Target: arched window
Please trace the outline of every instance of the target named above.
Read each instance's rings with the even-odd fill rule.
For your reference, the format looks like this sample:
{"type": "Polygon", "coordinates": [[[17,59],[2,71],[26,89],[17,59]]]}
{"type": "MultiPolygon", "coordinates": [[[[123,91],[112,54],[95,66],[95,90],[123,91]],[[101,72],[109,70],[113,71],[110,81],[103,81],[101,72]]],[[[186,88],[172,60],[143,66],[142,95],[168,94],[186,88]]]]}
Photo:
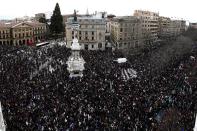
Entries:
{"type": "Polygon", "coordinates": [[[100,31],[99,36],[99,40],[101,40],[102,35],[100,31]]]}
{"type": "Polygon", "coordinates": [[[23,40],[23,44],[25,44],[25,40],[23,40]]]}
{"type": "Polygon", "coordinates": [[[119,43],[119,47],[122,47],[122,43],[119,43]]]}
{"type": "Polygon", "coordinates": [[[128,46],[127,45],[127,43],[124,43],[124,47],[128,46]]]}
{"type": "Polygon", "coordinates": [[[19,45],[22,45],[22,41],[20,39],[19,41],[19,45]]]}
{"type": "Polygon", "coordinates": [[[102,48],[102,43],[98,43],[98,48],[102,48]]]}

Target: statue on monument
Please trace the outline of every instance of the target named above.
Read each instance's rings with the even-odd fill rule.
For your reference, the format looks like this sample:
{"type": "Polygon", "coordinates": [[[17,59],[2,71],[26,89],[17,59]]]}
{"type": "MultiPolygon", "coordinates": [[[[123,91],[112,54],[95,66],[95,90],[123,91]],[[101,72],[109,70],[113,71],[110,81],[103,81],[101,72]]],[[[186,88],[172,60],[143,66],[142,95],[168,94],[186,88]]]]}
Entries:
{"type": "Polygon", "coordinates": [[[74,10],[74,21],[76,22],[77,21],[77,17],[76,10],[74,10]]]}

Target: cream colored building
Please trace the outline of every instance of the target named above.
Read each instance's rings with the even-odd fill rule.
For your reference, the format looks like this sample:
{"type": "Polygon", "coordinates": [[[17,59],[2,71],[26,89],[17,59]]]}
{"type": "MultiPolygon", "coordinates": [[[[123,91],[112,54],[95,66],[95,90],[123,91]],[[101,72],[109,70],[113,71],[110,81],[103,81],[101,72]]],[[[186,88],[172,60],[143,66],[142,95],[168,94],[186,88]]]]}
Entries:
{"type": "Polygon", "coordinates": [[[143,31],[142,29],[143,36],[145,39],[145,43],[152,43],[157,42],[158,38],[159,26],[159,13],[152,12],[148,11],[136,10],[134,12],[134,16],[135,16],[141,19],[142,21],[142,25],[143,31]]]}
{"type": "MultiPolygon", "coordinates": [[[[105,34],[106,28],[105,19],[101,17],[103,16],[96,14],[98,15],[83,16],[77,17],[77,21],[80,26],[77,32],[77,37],[79,41],[79,44],[81,44],[81,48],[87,50],[104,50],[105,48],[105,34]]],[[[70,48],[72,43],[72,41],[74,38],[74,32],[72,28],[72,24],[74,23],[74,17],[71,17],[67,19],[66,26],[66,35],[67,47],[70,48]]]]}
{"type": "Polygon", "coordinates": [[[162,39],[169,38],[173,38],[179,35],[185,31],[186,27],[186,22],[183,20],[171,20],[170,18],[166,17],[160,17],[159,22],[160,27],[159,30],[160,28],[159,37],[162,39]]]}
{"type": "Polygon", "coordinates": [[[163,38],[167,38],[172,35],[171,34],[169,31],[169,28],[171,20],[169,17],[165,17],[161,16],[159,18],[159,28],[158,37],[162,39],[163,38]]]}
{"type": "Polygon", "coordinates": [[[121,49],[136,48],[142,46],[143,46],[142,29],[142,25],[140,19],[134,16],[125,16],[121,17],[117,17],[113,18],[110,22],[111,38],[114,44],[116,45],[117,49],[121,49]]]}
{"type": "Polygon", "coordinates": [[[174,35],[174,37],[179,35],[183,32],[182,21],[180,20],[171,20],[170,23],[169,28],[169,32],[170,32],[173,37],[174,35]]]}
{"type": "Polygon", "coordinates": [[[21,23],[14,22],[11,22],[7,23],[0,23],[0,45],[32,45],[36,43],[44,40],[45,39],[46,29],[46,25],[42,23],[36,22],[19,22],[21,23]]]}

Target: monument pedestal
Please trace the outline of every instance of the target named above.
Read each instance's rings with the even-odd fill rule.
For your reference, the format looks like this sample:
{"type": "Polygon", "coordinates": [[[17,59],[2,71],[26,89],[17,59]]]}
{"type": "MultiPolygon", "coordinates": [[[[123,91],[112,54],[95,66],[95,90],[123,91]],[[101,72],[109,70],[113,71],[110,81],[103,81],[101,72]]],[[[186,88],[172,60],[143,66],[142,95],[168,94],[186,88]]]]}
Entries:
{"type": "Polygon", "coordinates": [[[83,77],[83,73],[85,61],[84,60],[80,55],[80,51],[81,47],[78,42],[77,38],[75,38],[74,37],[73,42],[71,47],[72,53],[67,62],[68,67],[67,68],[70,74],[71,79],[73,77],[83,77]]]}

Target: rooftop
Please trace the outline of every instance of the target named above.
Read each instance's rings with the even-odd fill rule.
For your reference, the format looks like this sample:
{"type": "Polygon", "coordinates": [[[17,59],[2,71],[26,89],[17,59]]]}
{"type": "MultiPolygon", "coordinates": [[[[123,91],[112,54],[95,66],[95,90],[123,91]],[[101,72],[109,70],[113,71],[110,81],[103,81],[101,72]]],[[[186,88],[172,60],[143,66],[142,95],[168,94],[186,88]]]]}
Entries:
{"type": "Polygon", "coordinates": [[[37,26],[44,25],[44,23],[42,23],[35,21],[27,21],[21,22],[13,21],[11,22],[0,22],[0,28],[13,28],[19,25],[24,23],[25,24],[32,26],[37,26]]]}
{"type": "Polygon", "coordinates": [[[130,21],[138,21],[139,19],[135,16],[117,16],[119,17],[115,17],[111,20],[114,21],[118,22],[122,22],[125,21],[123,22],[130,21]]]}

